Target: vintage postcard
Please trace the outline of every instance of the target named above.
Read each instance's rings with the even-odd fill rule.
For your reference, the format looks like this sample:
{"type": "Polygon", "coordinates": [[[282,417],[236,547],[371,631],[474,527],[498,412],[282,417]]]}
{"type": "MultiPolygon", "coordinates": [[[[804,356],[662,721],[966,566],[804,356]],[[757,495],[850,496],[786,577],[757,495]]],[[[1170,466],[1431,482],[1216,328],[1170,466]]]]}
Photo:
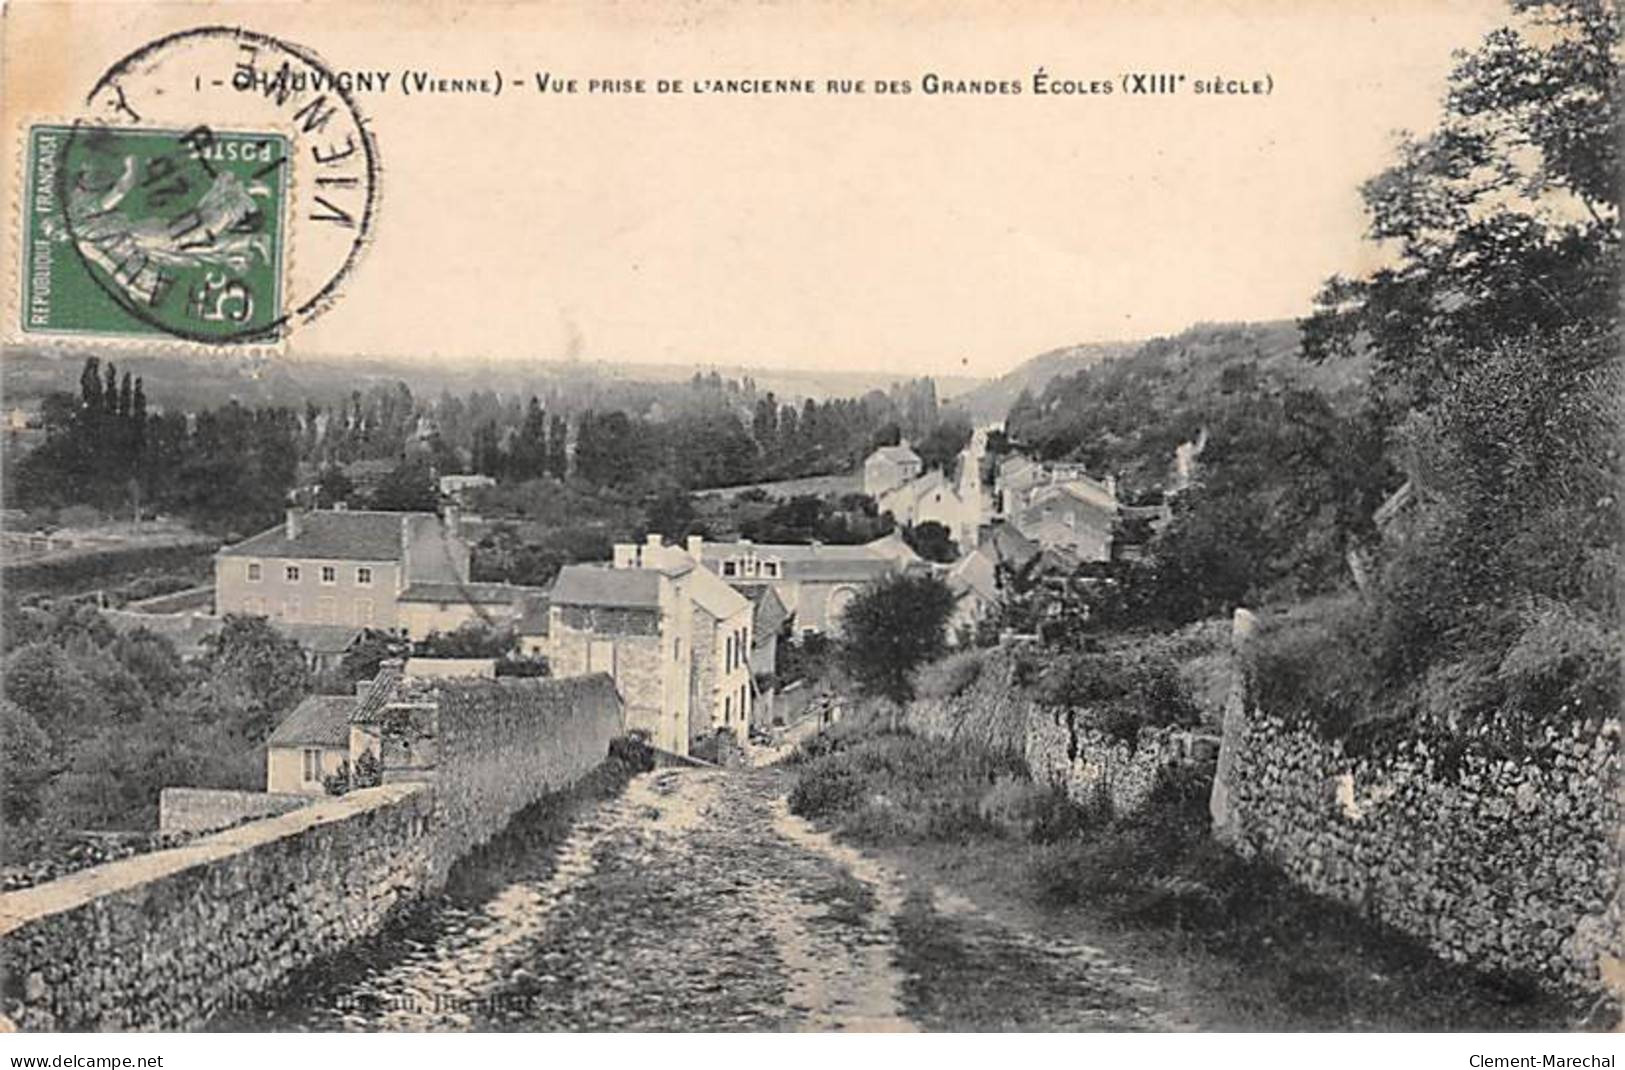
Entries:
{"type": "MultiPolygon", "coordinates": [[[[37,1033],[279,1034],[238,1059],[282,1061],[291,1033],[1111,1033],[1091,1058],[1187,1061],[1162,1033],[1354,1033],[1350,1046],[1213,1048],[1253,1063],[1396,1058],[1408,1033],[1441,1065],[1614,1067],[1625,971],[1620,755],[1620,14],[1615,0],[832,2],[11,2],[0,23],[0,1023],[28,1055],[37,1033]]],[[[110,1047],[115,1035],[70,1058],[221,1057],[224,1048],[110,1047]]]]}

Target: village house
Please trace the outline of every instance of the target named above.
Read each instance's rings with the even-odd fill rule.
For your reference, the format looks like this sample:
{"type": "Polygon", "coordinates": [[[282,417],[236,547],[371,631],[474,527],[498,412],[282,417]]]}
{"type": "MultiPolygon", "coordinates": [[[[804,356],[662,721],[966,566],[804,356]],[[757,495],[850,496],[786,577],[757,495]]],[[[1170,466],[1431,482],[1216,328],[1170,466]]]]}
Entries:
{"type": "Polygon", "coordinates": [[[923,461],[905,439],[895,446],[883,446],[874,451],[864,462],[863,481],[863,493],[878,500],[881,495],[918,477],[924,469],[923,461]]]}
{"type": "Polygon", "coordinates": [[[546,650],[552,676],[564,678],[603,672],[613,679],[625,709],[627,729],[646,733],[652,746],[686,756],[691,738],[690,711],[693,668],[693,600],[690,593],[692,567],[676,570],[577,564],[562,568],[549,597],[546,650]]]}
{"type": "Polygon", "coordinates": [[[963,557],[948,570],[944,578],[956,599],[948,624],[948,635],[956,642],[966,634],[973,634],[978,626],[998,610],[1007,594],[1003,585],[1006,577],[1022,576],[1041,555],[1041,547],[1008,524],[995,524],[986,534],[976,549],[963,557]]]}

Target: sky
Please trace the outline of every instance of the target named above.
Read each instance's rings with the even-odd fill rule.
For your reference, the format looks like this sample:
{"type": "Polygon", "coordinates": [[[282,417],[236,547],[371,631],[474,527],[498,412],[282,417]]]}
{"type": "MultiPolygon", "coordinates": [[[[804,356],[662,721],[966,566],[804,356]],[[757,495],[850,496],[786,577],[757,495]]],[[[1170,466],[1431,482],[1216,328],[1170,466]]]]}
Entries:
{"type": "MultiPolygon", "coordinates": [[[[1357,186],[1391,160],[1396,129],[1427,130],[1438,114],[1452,49],[1470,47],[1506,17],[1501,4],[1448,0],[1072,4],[802,4],[756,3],[473,5],[453,16],[425,3],[390,7],[235,6],[236,21],[311,47],[337,69],[429,69],[438,76],[562,74],[579,78],[838,78],[911,81],[908,96],[578,95],[570,98],[360,95],[386,171],[376,227],[367,253],[332,309],[294,335],[291,355],[375,355],[450,362],[462,358],[617,360],[997,375],[1036,353],[1070,344],[1171,334],[1193,323],[1301,316],[1323,278],[1372,266],[1357,186]],[[1269,96],[1128,97],[1118,78],[1135,69],[1274,81],[1269,96]],[[1020,82],[1020,96],[972,97],[922,93],[923,74],[1020,82]],[[1030,84],[1039,67],[1053,78],[1114,81],[1112,96],[1034,96],[1030,84]]],[[[63,94],[157,31],[209,20],[205,11],[176,4],[100,19],[48,77],[63,94]]],[[[12,8],[13,36],[64,34],[58,18],[31,22],[27,5],[12,8]]],[[[12,63],[7,80],[47,78],[12,63]]]]}

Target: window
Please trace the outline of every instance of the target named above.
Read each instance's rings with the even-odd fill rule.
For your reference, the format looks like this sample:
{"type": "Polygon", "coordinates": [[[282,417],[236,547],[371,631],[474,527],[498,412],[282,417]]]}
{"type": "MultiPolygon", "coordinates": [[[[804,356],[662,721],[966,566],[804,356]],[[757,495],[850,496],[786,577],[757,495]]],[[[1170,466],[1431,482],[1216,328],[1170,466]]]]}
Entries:
{"type": "Polygon", "coordinates": [[[777,578],[779,574],[779,566],[777,561],[769,561],[762,564],[763,576],[770,578],[777,578]]]}
{"type": "Polygon", "coordinates": [[[307,783],[319,782],[322,778],[321,765],[322,750],[315,748],[305,748],[303,752],[303,780],[307,783]]]}
{"type": "Polygon", "coordinates": [[[249,582],[260,582],[262,574],[261,562],[255,562],[248,562],[246,568],[246,577],[249,582]]]}
{"type": "Polygon", "coordinates": [[[682,642],[681,637],[674,637],[673,647],[674,655],[674,661],[680,662],[682,657],[682,642]]]}
{"type": "Polygon", "coordinates": [[[328,585],[335,584],[337,580],[336,566],[326,565],[320,566],[320,582],[328,585]]]}
{"type": "Polygon", "coordinates": [[[356,568],[356,583],[363,586],[372,584],[373,575],[371,567],[362,567],[356,568]]]}
{"type": "Polygon", "coordinates": [[[736,562],[732,560],[723,562],[723,570],[722,574],[727,577],[736,576],[738,571],[736,562]]]}
{"type": "Polygon", "coordinates": [[[301,570],[299,565],[287,565],[285,568],[285,578],[287,582],[296,583],[300,581],[301,575],[301,570]]]}
{"type": "Polygon", "coordinates": [[[732,696],[725,696],[724,717],[725,723],[731,723],[732,705],[732,696]]]}

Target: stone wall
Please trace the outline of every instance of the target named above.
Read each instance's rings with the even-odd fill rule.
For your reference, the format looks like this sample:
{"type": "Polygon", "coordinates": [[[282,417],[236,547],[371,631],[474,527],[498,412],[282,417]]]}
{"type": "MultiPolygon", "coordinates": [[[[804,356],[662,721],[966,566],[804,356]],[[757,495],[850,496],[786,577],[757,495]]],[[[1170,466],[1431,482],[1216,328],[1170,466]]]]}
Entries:
{"type": "Polygon", "coordinates": [[[974,680],[957,695],[916,700],[906,711],[906,723],[915,731],[932,738],[964,740],[1022,756],[1034,780],[1061,790],[1073,801],[1089,811],[1128,815],[1143,807],[1165,770],[1188,763],[1210,768],[1217,756],[1217,740],[1201,733],[1167,728],[1142,728],[1132,740],[1115,736],[1090,725],[1087,710],[1046,707],[1035,702],[1015,678],[1015,660],[1006,651],[990,651],[981,655],[981,667],[974,680]]]}
{"type": "Polygon", "coordinates": [[[200,839],[190,844],[94,867],[30,889],[0,895],[0,992],[6,1016],[22,1030],[173,1030],[197,1027],[216,1011],[273,986],[291,971],[339,950],[351,940],[380,926],[393,907],[425,891],[433,853],[433,792],[426,784],[397,784],[359,791],[200,839]]]}
{"type": "Polygon", "coordinates": [[[610,679],[600,675],[571,680],[524,679],[403,681],[384,708],[380,725],[385,783],[203,837],[187,845],[98,866],[22,891],[0,894],[0,1010],[18,1027],[37,1030],[180,1029],[200,1026],[222,1008],[274,987],[289,974],[378,929],[397,906],[439,890],[455,861],[502,829],[515,813],[549,792],[566,786],[605,760],[610,740],[623,732],[621,707],[610,679]]]}
{"type": "Polygon", "coordinates": [[[283,814],[310,804],[322,796],[294,794],[176,787],[162,789],[159,802],[159,830],[163,832],[177,831],[206,832],[228,828],[244,821],[283,814]]]}
{"type": "Polygon", "coordinates": [[[1414,724],[1365,731],[1347,740],[1325,738],[1304,722],[1250,705],[1244,686],[1232,692],[1212,802],[1215,832],[1241,853],[1266,857],[1303,888],[1346,903],[1422,940],[1443,957],[1481,969],[1533,976],[1561,988],[1598,995],[1618,979],[1625,954],[1625,833],[1621,826],[1620,725],[1617,719],[1550,728],[1509,748],[1504,727],[1488,724],[1467,733],[1444,733],[1414,724]]]}

